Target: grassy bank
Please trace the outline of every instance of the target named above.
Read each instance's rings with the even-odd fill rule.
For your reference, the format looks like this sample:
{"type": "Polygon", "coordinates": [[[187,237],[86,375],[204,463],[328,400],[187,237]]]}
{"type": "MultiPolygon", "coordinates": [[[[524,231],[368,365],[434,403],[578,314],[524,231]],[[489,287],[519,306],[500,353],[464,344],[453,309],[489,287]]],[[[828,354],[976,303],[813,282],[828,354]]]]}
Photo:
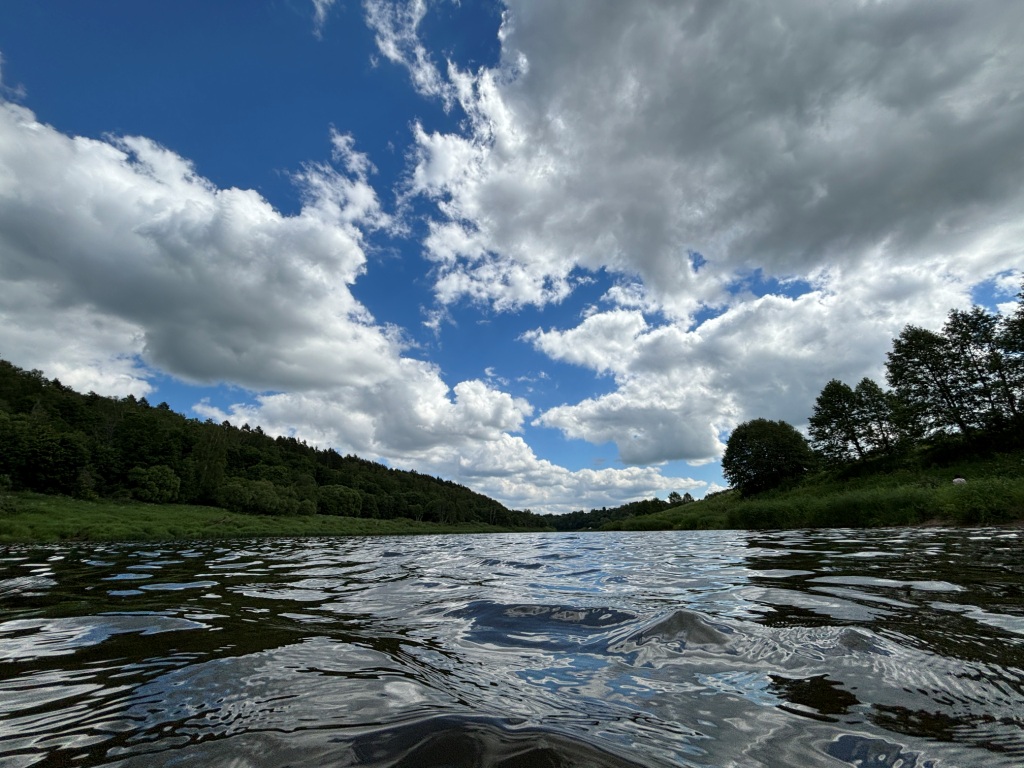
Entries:
{"type": "Polygon", "coordinates": [[[906,466],[885,471],[864,466],[862,476],[849,476],[851,472],[823,472],[808,478],[797,487],[774,491],[745,499],[733,490],[652,515],[627,519],[608,525],[607,529],[625,530],[704,529],[776,529],[814,527],[873,527],[929,524],[970,525],[1003,524],[1024,521],[1024,453],[1017,452],[960,462],[942,467],[915,467],[911,461],[906,466]],[[951,482],[958,474],[968,479],[966,484],[958,485],[951,482]]]}
{"type": "Polygon", "coordinates": [[[384,520],[330,516],[286,517],[243,515],[212,507],[184,505],[156,505],[133,502],[89,501],[30,493],[5,494],[0,513],[0,543],[35,543],[69,541],[153,541],[254,537],[461,533],[500,532],[508,529],[478,523],[454,525],[433,524],[404,519],[384,520]]]}

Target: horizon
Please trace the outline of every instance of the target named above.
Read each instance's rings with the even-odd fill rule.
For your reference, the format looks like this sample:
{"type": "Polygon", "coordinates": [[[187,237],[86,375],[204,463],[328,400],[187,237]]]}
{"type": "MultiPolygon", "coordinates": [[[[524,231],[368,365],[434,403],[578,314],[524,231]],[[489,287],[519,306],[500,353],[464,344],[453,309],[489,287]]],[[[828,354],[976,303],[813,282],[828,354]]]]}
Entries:
{"type": "Polygon", "coordinates": [[[884,382],[885,352],[907,323],[938,329],[950,310],[979,304],[994,312],[1013,305],[1024,275],[1023,100],[1019,84],[1024,7],[1009,0],[820,4],[806,0],[744,8],[695,4],[367,1],[354,5],[327,0],[84,6],[63,0],[0,7],[0,357],[80,391],[161,402],[187,417],[244,424],[362,458],[451,480],[515,509],[557,514],[725,488],[719,460],[731,430],[749,419],[785,420],[804,432],[816,397],[828,380],[884,382]]]}

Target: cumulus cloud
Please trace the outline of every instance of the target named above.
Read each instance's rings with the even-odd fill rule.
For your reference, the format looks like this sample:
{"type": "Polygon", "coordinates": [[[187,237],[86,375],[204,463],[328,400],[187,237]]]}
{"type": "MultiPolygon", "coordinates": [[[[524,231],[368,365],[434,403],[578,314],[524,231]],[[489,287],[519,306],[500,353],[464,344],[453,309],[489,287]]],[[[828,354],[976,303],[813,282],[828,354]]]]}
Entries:
{"type": "Polygon", "coordinates": [[[428,248],[442,267],[437,292],[446,302],[466,295],[502,306],[556,301],[565,296],[573,269],[605,269],[639,279],[660,308],[684,317],[701,303],[720,303],[737,273],[757,268],[779,277],[808,274],[824,264],[861,265],[875,254],[906,264],[939,253],[967,280],[978,267],[990,270],[1019,252],[1022,158],[1016,149],[1024,118],[1019,78],[1024,58],[1014,40],[1024,21],[1020,4],[989,0],[968,6],[952,1],[910,0],[894,3],[818,3],[801,0],[751,6],[707,3],[534,3],[511,0],[502,35],[503,67],[448,75],[472,128],[459,136],[417,130],[419,161],[412,181],[416,190],[439,203],[428,248]],[[695,251],[707,260],[699,274],[690,257],[695,251]]]}
{"type": "Polygon", "coordinates": [[[529,403],[476,379],[447,386],[435,364],[406,356],[399,331],[377,323],[349,290],[366,268],[365,233],[392,224],[368,179],[374,168],[349,135],[330,135],[334,163],[309,163],[293,177],[304,198],[300,213],[285,217],[254,191],[217,188],[178,154],[143,137],[96,139],[68,136],[43,123],[27,108],[0,102],[0,354],[24,367],[36,367],[76,388],[117,396],[150,394],[154,370],[197,383],[229,382],[251,391],[252,402],[222,409],[201,402],[194,410],[204,417],[259,424],[271,434],[293,434],[314,443],[467,482],[513,506],[520,501],[537,510],[569,509],[605,491],[630,499],[688,483],[633,470],[609,470],[592,478],[542,462],[516,433],[534,413],[529,403]],[[529,477],[510,479],[521,466],[529,468],[529,477]]]}
{"type": "Polygon", "coordinates": [[[902,270],[859,270],[851,281],[839,273],[823,278],[816,288],[796,297],[769,294],[737,303],[731,310],[690,329],[678,322],[649,327],[639,311],[613,310],[586,318],[579,326],[565,330],[538,330],[526,335],[537,348],[553,358],[613,374],[618,388],[609,394],[551,408],[537,417],[535,424],[560,429],[566,436],[596,443],[615,442],[624,461],[643,465],[677,458],[699,464],[722,454],[724,437],[740,422],[755,417],[783,419],[802,428],[820,389],[834,376],[854,383],[867,374],[884,384],[884,350],[908,318],[942,318],[950,306],[965,304],[964,289],[944,281],[936,263],[902,270]]]}
{"type": "MultiPolygon", "coordinates": [[[[1024,5],[1004,0],[903,0],[885,3],[790,1],[756,4],[648,2],[509,2],[500,34],[502,65],[469,73],[450,63],[445,77],[467,119],[457,133],[414,126],[416,153],[408,191],[434,203],[425,250],[436,265],[435,291],[441,305],[468,300],[503,310],[564,301],[589,272],[616,276],[603,309],[572,328],[535,329],[523,337],[541,353],[616,378],[615,392],[548,410],[533,422],[597,443],[615,441],[624,461],[639,464],[677,458],[700,461],[716,457],[729,430],[744,419],[763,415],[803,423],[820,388],[830,377],[880,376],[885,349],[904,323],[938,325],[950,307],[970,304],[971,287],[1024,266],[1024,157],[1018,147],[1024,131],[1024,50],[1016,41],[1024,26],[1024,5]]],[[[410,43],[391,57],[417,72],[422,57],[410,43]]]]}
{"type": "Polygon", "coordinates": [[[231,381],[252,389],[304,389],[316,384],[368,385],[391,376],[397,359],[394,341],[379,329],[348,290],[365,266],[361,229],[382,225],[387,220],[363,175],[345,176],[328,165],[309,165],[295,177],[305,194],[305,204],[299,216],[283,217],[254,191],[215,188],[179,156],[145,138],[131,137],[107,141],[68,137],[43,124],[28,110],[5,102],[0,107],[0,276],[7,293],[35,306],[40,318],[70,309],[132,325],[149,362],[196,382],[231,381]]]}
{"type": "Polygon", "coordinates": [[[638,467],[572,470],[538,457],[522,436],[514,434],[531,411],[526,402],[500,392],[479,381],[462,382],[454,388],[454,402],[445,402],[439,395],[428,390],[435,381],[414,378],[395,382],[385,391],[333,391],[322,395],[311,393],[260,396],[254,405],[237,405],[227,410],[201,404],[197,409],[200,415],[237,424],[257,423],[273,434],[295,434],[316,444],[332,444],[339,450],[375,459],[384,450],[390,465],[455,479],[514,508],[553,513],[615,505],[642,498],[705,488],[705,482],[666,475],[654,467],[638,467]],[[351,442],[338,444],[338,434],[347,436],[351,442]]]}

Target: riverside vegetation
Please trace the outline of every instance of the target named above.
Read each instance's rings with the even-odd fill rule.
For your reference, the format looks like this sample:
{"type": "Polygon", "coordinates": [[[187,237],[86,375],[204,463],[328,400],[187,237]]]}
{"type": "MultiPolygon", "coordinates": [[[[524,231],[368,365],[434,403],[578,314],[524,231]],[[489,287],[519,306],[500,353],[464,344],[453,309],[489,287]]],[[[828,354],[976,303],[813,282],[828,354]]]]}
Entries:
{"type": "Polygon", "coordinates": [[[309,446],[294,437],[270,437],[257,428],[190,419],[142,399],[81,395],[35,371],[25,371],[0,360],[0,542],[68,539],[155,539],[266,535],[313,535],[514,530],[623,530],[888,526],[941,522],[968,526],[1024,521],[1024,290],[1014,312],[995,316],[980,308],[951,312],[941,333],[909,325],[896,338],[886,360],[887,390],[867,377],[853,387],[835,379],[824,385],[809,420],[810,442],[788,423],[757,418],[735,428],[721,465],[733,487],[696,501],[686,494],[559,516],[509,510],[498,502],[454,483],[309,446]]]}
{"type": "Polygon", "coordinates": [[[543,529],[543,519],[529,511],[516,511],[456,483],[309,446],[295,437],[270,437],[257,428],[189,419],[172,411],[165,402],[152,407],[145,398],[114,398],[76,392],[37,371],[26,371],[0,359],[0,542],[28,541],[202,538],[220,536],[456,532],[543,529]]]}
{"type": "Polygon", "coordinates": [[[1024,289],[1013,312],[995,316],[976,306],[968,311],[951,311],[941,333],[908,325],[894,341],[885,363],[888,390],[866,377],[854,387],[835,379],[828,382],[815,402],[809,422],[810,442],[786,422],[758,419],[739,425],[728,441],[722,469],[734,488],[693,503],[604,523],[603,527],[621,529],[850,527],[911,525],[935,522],[963,525],[1003,524],[1024,520],[1024,289]]]}

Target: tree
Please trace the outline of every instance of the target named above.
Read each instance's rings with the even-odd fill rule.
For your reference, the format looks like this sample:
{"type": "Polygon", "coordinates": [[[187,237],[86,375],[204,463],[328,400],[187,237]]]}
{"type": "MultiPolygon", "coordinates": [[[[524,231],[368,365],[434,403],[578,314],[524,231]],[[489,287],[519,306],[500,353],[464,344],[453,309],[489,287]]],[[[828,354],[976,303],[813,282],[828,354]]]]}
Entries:
{"type": "Polygon", "coordinates": [[[786,481],[799,477],[814,465],[814,456],[806,440],[794,427],[783,421],[772,421],[761,418],[746,422],[738,426],[730,436],[722,463],[723,474],[729,482],[747,496],[777,487],[786,481]]]}
{"type": "Polygon", "coordinates": [[[860,419],[861,411],[856,394],[850,386],[836,379],[832,379],[825,386],[815,402],[813,413],[809,421],[809,430],[813,446],[831,463],[844,463],[852,460],[863,459],[866,453],[864,442],[864,429],[860,419]]]}
{"type": "Polygon", "coordinates": [[[836,379],[831,380],[823,389],[814,406],[814,412],[809,421],[809,430],[814,448],[830,462],[836,464],[863,459],[871,455],[891,453],[912,433],[909,423],[905,425],[899,399],[891,392],[884,390],[870,378],[864,377],[854,389],[836,379]]]}
{"type": "Polygon", "coordinates": [[[1014,420],[1019,422],[1024,413],[1024,285],[1017,296],[1018,303],[1014,313],[1003,318],[999,326],[996,342],[998,351],[1001,356],[1001,382],[1011,406],[1011,412],[1014,420]]]}
{"type": "Polygon", "coordinates": [[[359,491],[343,485],[321,485],[318,490],[317,510],[320,514],[356,517],[360,516],[362,505],[362,496],[359,491]]]}
{"type": "Polygon", "coordinates": [[[892,453],[907,441],[917,437],[912,420],[908,418],[900,400],[893,392],[885,390],[870,378],[864,377],[854,389],[858,425],[862,435],[862,441],[869,453],[878,454],[892,453]]]}
{"type": "Polygon", "coordinates": [[[1004,427],[1007,421],[1016,417],[1016,397],[1008,380],[1003,355],[998,344],[1001,321],[997,316],[990,314],[980,307],[975,306],[969,311],[952,310],[943,329],[943,335],[949,344],[956,363],[954,380],[961,390],[971,412],[971,421],[983,429],[998,429],[1004,427]]]}
{"type": "Polygon", "coordinates": [[[147,503],[162,504],[171,503],[177,499],[180,487],[180,480],[172,468],[165,465],[157,465],[152,467],[136,467],[128,471],[128,477],[132,487],[131,493],[136,498],[147,503]]]}
{"type": "Polygon", "coordinates": [[[893,348],[887,355],[887,379],[896,394],[907,407],[926,435],[942,432],[957,431],[967,435],[973,432],[970,405],[959,382],[955,357],[951,345],[943,335],[908,324],[893,342],[893,348]]]}
{"type": "Polygon", "coordinates": [[[1024,291],[1015,314],[1001,317],[989,313],[981,307],[950,312],[941,334],[908,325],[895,340],[887,359],[887,379],[899,398],[917,418],[923,434],[958,432],[965,435],[991,431],[1004,431],[1020,420],[1024,393],[1024,291]]]}

